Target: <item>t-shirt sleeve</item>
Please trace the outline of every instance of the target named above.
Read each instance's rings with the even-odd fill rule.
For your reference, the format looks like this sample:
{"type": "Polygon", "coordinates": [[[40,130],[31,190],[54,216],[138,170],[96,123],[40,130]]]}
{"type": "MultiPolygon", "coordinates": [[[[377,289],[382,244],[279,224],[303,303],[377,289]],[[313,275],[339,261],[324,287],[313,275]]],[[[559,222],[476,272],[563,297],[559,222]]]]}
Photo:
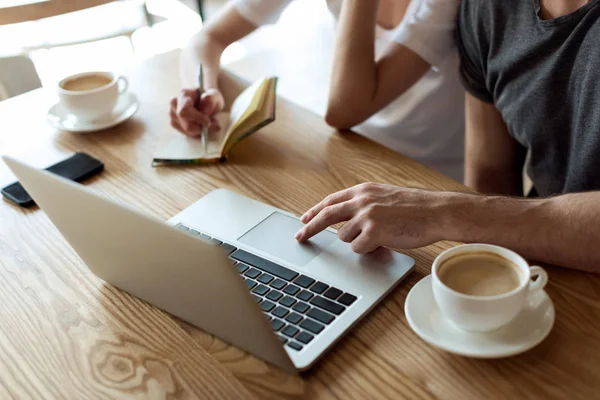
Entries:
{"type": "Polygon", "coordinates": [[[407,47],[416,53],[433,66],[439,66],[449,54],[455,51],[455,35],[456,17],[460,0],[412,0],[402,21],[394,32],[392,40],[407,47]]]}
{"type": "Polygon", "coordinates": [[[485,102],[493,103],[493,96],[486,84],[484,61],[487,53],[485,49],[486,32],[477,28],[482,22],[482,14],[478,10],[480,0],[462,0],[457,19],[456,38],[457,46],[460,58],[460,75],[463,85],[468,92],[475,97],[485,102]]]}
{"type": "Polygon", "coordinates": [[[292,0],[234,0],[234,4],[240,14],[246,19],[258,26],[276,23],[284,9],[290,4],[292,0]]]}

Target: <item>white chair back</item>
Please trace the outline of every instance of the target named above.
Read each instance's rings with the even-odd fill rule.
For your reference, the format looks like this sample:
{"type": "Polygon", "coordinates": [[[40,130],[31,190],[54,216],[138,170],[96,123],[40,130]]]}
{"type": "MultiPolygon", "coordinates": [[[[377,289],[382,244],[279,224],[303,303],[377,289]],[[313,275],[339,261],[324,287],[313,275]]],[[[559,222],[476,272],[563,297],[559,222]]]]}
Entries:
{"type": "Polygon", "coordinates": [[[13,56],[15,57],[0,58],[0,101],[42,87],[41,82],[36,69],[30,58],[26,56],[13,56]]]}

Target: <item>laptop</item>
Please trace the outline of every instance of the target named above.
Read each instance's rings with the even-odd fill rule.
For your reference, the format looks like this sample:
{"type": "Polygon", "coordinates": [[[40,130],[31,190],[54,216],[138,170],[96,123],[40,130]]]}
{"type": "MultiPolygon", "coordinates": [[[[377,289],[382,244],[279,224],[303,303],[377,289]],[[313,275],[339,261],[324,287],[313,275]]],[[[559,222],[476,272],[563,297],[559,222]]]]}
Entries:
{"type": "Polygon", "coordinates": [[[30,195],[51,220],[92,272],[105,281],[221,339],[289,372],[296,373],[308,369],[339,340],[413,269],[414,260],[402,254],[382,248],[368,255],[352,253],[350,245],[339,240],[335,230],[329,228],[315,236],[306,244],[299,244],[293,235],[302,225],[298,218],[290,213],[230,191],[219,189],[210,193],[165,223],[142,213],[129,205],[119,203],[81,185],[4,156],[4,160],[30,195]]]}

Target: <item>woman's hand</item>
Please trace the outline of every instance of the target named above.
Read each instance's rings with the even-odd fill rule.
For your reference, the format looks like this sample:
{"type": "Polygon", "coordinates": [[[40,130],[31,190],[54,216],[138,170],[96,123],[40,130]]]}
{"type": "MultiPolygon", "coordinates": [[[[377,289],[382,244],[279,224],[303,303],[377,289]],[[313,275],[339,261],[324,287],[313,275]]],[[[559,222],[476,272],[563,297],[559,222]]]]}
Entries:
{"type": "Polygon", "coordinates": [[[216,89],[209,89],[198,99],[198,89],[182,89],[178,96],[171,99],[170,106],[170,118],[171,126],[187,136],[194,137],[200,136],[204,127],[208,127],[210,133],[216,132],[221,129],[215,116],[224,109],[225,105],[224,99],[220,91],[216,89]]]}

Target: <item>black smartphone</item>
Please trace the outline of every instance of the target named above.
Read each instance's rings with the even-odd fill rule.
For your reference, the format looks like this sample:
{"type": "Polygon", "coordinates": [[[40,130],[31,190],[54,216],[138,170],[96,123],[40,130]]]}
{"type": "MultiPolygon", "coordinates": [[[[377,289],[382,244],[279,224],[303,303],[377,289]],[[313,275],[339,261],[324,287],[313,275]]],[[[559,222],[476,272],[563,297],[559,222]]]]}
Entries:
{"type": "MultiPolygon", "coordinates": [[[[47,168],[46,170],[65,178],[78,182],[85,180],[101,172],[104,168],[104,164],[100,161],[85,153],[78,152],[69,158],[47,168]]],[[[1,190],[2,195],[6,198],[20,206],[26,208],[33,206],[35,203],[18,181],[7,186],[1,190]]]]}

